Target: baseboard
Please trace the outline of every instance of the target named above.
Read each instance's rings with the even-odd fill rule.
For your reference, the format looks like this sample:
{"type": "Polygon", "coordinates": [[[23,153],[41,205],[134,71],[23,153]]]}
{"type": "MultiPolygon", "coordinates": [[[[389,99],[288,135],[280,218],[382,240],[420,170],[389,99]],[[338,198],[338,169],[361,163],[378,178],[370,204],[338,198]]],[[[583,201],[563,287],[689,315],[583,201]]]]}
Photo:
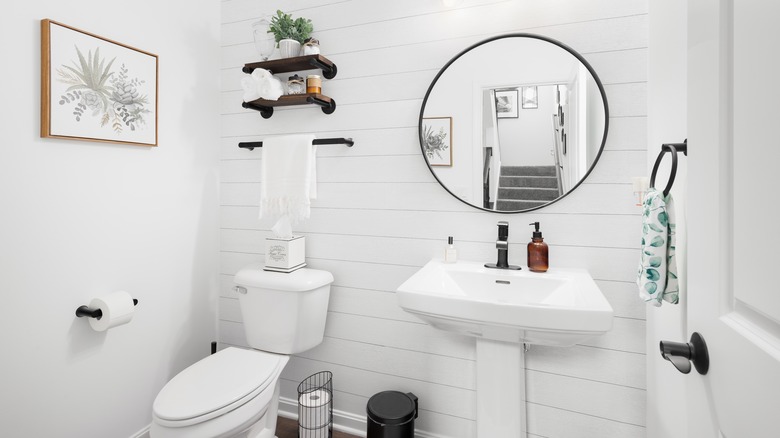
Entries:
{"type": "MultiPolygon", "coordinates": [[[[333,428],[341,432],[360,437],[366,437],[366,420],[365,416],[356,415],[345,411],[333,410],[334,423],[333,428]]],[[[290,419],[297,420],[298,416],[297,400],[280,397],[278,415],[290,419]]],[[[151,424],[146,426],[128,438],[150,438],[151,424]]],[[[449,438],[444,436],[415,429],[415,438],[449,438]]]]}
{"type": "Polygon", "coordinates": [[[131,436],[130,438],[150,438],[150,432],[151,424],[146,426],[131,436]]]}
{"type": "MultiPolygon", "coordinates": [[[[366,419],[365,415],[358,415],[351,413],[333,409],[333,429],[352,435],[360,437],[366,437],[366,419]]],[[[297,400],[283,397],[279,397],[279,404],[278,415],[290,419],[297,420],[298,416],[298,407],[297,400]]],[[[415,429],[415,438],[449,438],[445,436],[415,429]]]]}
{"type": "MultiPolygon", "coordinates": [[[[359,437],[366,437],[366,420],[364,416],[359,416],[346,412],[333,409],[333,429],[359,437]]],[[[283,397],[280,397],[278,414],[283,417],[291,419],[297,420],[298,416],[298,405],[297,400],[283,397]]]]}

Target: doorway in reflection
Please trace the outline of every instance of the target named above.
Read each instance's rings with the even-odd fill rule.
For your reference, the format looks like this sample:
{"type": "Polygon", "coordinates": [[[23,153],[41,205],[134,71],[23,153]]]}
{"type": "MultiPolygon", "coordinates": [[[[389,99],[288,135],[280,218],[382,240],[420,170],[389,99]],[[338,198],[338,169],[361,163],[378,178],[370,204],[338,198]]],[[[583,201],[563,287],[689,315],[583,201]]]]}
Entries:
{"type": "Polygon", "coordinates": [[[484,90],[483,107],[486,133],[494,130],[495,134],[483,148],[484,165],[483,170],[484,191],[483,198],[483,208],[505,211],[525,210],[538,207],[558,198],[562,193],[561,168],[562,140],[561,134],[564,129],[560,122],[558,107],[560,103],[558,84],[548,85],[536,85],[484,90]],[[520,101],[501,100],[507,96],[520,95],[520,101]],[[491,95],[495,100],[495,111],[490,103],[491,95]]]}
{"type": "Polygon", "coordinates": [[[482,88],[482,156],[483,168],[482,207],[489,210],[514,211],[536,208],[555,200],[573,188],[585,175],[598,152],[599,143],[591,142],[595,147],[587,147],[587,136],[602,134],[604,120],[599,111],[588,111],[590,99],[597,98],[601,105],[601,97],[596,83],[584,68],[575,68],[569,81],[565,83],[543,84],[518,84],[511,86],[482,88]]]}

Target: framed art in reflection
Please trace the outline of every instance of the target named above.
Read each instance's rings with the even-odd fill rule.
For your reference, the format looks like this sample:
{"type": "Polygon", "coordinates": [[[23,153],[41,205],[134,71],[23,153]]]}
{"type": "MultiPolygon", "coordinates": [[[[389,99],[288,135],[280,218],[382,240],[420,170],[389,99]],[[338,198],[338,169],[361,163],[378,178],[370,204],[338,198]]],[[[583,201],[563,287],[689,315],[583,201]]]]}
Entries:
{"type": "Polygon", "coordinates": [[[427,117],[423,118],[422,129],[422,144],[428,161],[431,166],[453,166],[453,161],[452,156],[453,152],[452,135],[452,127],[453,123],[451,117],[427,117]]]}
{"type": "Polygon", "coordinates": [[[496,91],[495,94],[497,118],[518,118],[518,89],[512,90],[496,91]]]}
{"type": "Polygon", "coordinates": [[[522,87],[522,109],[538,109],[538,91],[537,86],[528,86],[526,87],[522,87]]]}

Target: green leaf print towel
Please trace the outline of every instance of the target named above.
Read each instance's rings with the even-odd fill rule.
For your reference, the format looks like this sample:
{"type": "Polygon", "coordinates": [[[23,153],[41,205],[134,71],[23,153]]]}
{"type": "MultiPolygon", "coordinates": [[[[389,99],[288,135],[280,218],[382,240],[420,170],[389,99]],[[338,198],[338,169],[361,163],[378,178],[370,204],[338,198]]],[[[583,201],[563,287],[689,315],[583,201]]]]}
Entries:
{"type": "Polygon", "coordinates": [[[643,217],[640,261],[637,281],[640,297],[645,301],[661,307],[662,300],[677,305],[679,296],[675,250],[675,223],[673,203],[671,194],[664,198],[663,193],[654,188],[650,188],[646,194],[643,203],[643,217]]]}

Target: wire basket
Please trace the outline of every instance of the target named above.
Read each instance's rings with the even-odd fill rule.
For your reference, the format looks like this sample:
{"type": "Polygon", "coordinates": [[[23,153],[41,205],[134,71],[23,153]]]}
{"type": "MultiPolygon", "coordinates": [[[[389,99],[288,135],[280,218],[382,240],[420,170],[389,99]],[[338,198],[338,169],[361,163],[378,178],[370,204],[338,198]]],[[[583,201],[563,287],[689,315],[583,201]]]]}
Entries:
{"type": "Polygon", "coordinates": [[[332,409],[333,405],[332,376],[331,371],[321,371],[306,378],[298,385],[298,438],[332,438],[332,409]]]}

